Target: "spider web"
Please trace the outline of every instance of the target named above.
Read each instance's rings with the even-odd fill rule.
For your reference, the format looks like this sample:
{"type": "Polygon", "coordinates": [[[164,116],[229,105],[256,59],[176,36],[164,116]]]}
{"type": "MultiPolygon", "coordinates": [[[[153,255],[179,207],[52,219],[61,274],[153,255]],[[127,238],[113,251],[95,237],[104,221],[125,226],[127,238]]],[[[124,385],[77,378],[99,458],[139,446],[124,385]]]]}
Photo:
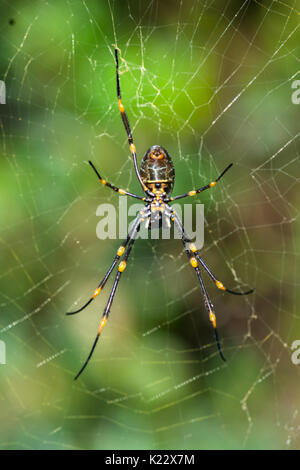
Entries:
{"type": "Polygon", "coordinates": [[[7,86],[6,105],[0,105],[1,159],[1,242],[2,250],[0,339],[6,343],[7,365],[1,365],[0,411],[1,415],[0,446],[6,448],[196,449],[201,448],[297,448],[299,444],[299,367],[291,362],[291,343],[300,337],[299,311],[297,307],[299,253],[296,233],[299,211],[299,105],[292,103],[293,84],[299,77],[299,9],[296,1],[157,1],[95,2],[88,0],[13,2],[2,1],[1,50],[1,78],[7,86]],[[234,289],[256,288],[252,296],[234,297],[218,291],[207,276],[203,277],[213,302],[226,363],[221,363],[196,278],[178,240],[137,241],[112,307],[110,319],[87,370],[77,382],[72,381],[90,350],[109,291],[110,283],[90,307],[75,318],[63,314],[87,300],[108,267],[120,242],[96,239],[97,205],[108,201],[118,206],[118,196],[99,184],[86,162],[90,158],[108,181],[137,193],[139,189],[115,98],[114,43],[119,49],[123,101],[131,123],[139,160],[146,149],[157,142],[168,149],[176,169],[175,195],[200,186],[214,179],[231,161],[235,164],[218,185],[192,202],[205,203],[205,242],[200,254],[225,285],[234,289]]]}

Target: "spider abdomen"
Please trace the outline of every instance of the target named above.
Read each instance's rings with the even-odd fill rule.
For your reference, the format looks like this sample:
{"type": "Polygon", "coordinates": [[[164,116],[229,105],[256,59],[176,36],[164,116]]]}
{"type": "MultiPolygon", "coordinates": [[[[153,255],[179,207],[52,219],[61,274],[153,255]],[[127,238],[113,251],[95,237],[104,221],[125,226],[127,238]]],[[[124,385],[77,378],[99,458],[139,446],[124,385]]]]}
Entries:
{"type": "Polygon", "coordinates": [[[175,172],[172,160],[167,151],[162,147],[158,145],[154,145],[147,150],[142,160],[140,170],[141,179],[148,189],[152,191],[160,185],[160,187],[166,194],[170,194],[173,189],[175,177],[175,172]]]}

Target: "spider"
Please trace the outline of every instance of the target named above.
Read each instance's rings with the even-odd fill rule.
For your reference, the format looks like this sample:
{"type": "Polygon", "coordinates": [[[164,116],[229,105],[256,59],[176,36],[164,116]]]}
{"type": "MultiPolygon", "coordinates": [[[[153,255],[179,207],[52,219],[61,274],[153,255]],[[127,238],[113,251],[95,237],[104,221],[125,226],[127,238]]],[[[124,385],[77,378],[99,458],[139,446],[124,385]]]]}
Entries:
{"type": "Polygon", "coordinates": [[[221,174],[213,181],[198,189],[194,189],[183,194],[171,197],[175,179],[175,172],[173,162],[167,151],[161,145],[154,145],[149,148],[144,155],[139,169],[137,163],[136,151],[128,118],[121,97],[118,51],[115,47],[116,80],[118,104],[124,126],[127,134],[129,146],[137,178],[145,195],[144,197],[137,195],[115,186],[102,178],[93,163],[89,161],[90,165],[96,174],[101,183],[119,194],[129,196],[143,201],[145,206],[136,217],[126,238],[118,249],[111,265],[91,297],[82,307],[75,311],[70,312],[66,315],[72,315],[81,312],[97,297],[105,285],[117,263],[121,259],[109,297],[101,319],[96,337],[86,361],[74,379],[76,381],[89,363],[109,315],[112,304],[121,276],[124,271],[137,235],[144,221],[150,229],[150,223],[157,221],[160,227],[163,217],[167,220],[169,224],[174,223],[180,233],[182,242],[190,263],[196,274],[204,299],[204,303],[214,330],[218,352],[222,360],[226,361],[222,352],[216,326],[216,316],[213,310],[213,306],[203,281],[200,270],[200,266],[205,270],[218,289],[236,295],[246,295],[252,293],[254,289],[243,292],[237,292],[226,288],[222,282],[215,277],[200,255],[195,245],[185,231],[180,219],[169,203],[181,199],[194,196],[210,188],[214,187],[227,171],[234,165],[230,163],[221,174]]]}

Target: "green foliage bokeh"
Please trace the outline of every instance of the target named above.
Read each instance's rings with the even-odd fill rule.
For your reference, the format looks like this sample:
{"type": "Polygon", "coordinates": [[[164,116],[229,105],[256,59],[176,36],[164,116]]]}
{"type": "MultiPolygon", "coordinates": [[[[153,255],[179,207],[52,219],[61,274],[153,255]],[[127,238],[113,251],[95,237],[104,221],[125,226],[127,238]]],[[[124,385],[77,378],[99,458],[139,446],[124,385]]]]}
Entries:
{"type": "Polygon", "coordinates": [[[299,14],[293,2],[172,2],[107,1],[2,2],[0,76],[7,88],[6,105],[0,105],[1,191],[1,298],[0,339],[6,342],[7,364],[0,367],[0,448],[57,448],[120,449],[275,448],[296,447],[299,400],[299,369],[291,363],[291,341],[300,337],[297,278],[299,239],[295,237],[299,202],[296,183],[299,172],[299,108],[291,102],[291,80],[298,75],[299,14]],[[230,297],[216,291],[205,276],[216,310],[227,365],[221,364],[199,289],[178,241],[149,241],[137,243],[116,297],[105,333],[85,374],[75,384],[73,380],[91,346],[109,289],[108,285],[94,303],[77,317],[66,318],[64,313],[87,299],[111,262],[119,241],[96,239],[96,207],[102,202],[118,203],[118,197],[100,186],[85,161],[92,159],[106,179],[133,192],[139,191],[117,105],[113,45],[119,47],[123,99],[134,133],[139,159],[147,148],[157,142],[170,150],[176,169],[175,194],[206,184],[232,161],[235,167],[212,193],[203,194],[206,220],[204,258],[228,287],[256,286],[252,298],[230,297]]]}

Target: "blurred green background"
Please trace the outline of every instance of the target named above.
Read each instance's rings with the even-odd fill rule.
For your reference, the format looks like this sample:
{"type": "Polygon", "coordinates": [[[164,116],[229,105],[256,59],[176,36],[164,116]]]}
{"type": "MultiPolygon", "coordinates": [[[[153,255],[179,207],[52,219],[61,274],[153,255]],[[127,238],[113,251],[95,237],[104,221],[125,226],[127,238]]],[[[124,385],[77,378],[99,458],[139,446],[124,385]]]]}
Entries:
{"type": "Polygon", "coordinates": [[[0,105],[1,193],[1,293],[0,339],[6,343],[7,365],[0,365],[0,447],[31,449],[144,449],[299,448],[300,367],[291,362],[291,343],[300,338],[298,290],[299,212],[299,105],[292,103],[292,84],[299,76],[299,12],[294,1],[224,1],[74,1],[1,1],[1,22],[0,79],[6,83],[6,105],[0,105]],[[86,301],[106,271],[120,241],[96,239],[97,206],[110,201],[118,207],[118,195],[101,186],[85,161],[92,159],[106,180],[135,192],[139,191],[117,105],[113,45],[120,49],[122,97],[132,125],[139,160],[148,147],[158,142],[169,150],[176,168],[175,195],[209,182],[232,161],[234,165],[217,187],[193,201],[205,203],[206,224],[203,257],[217,276],[230,288],[256,287],[254,295],[247,297],[228,296],[217,290],[206,275],[205,281],[215,306],[226,363],[220,361],[199,288],[179,241],[137,241],[113,305],[109,320],[89,367],[77,382],[72,381],[90,350],[109,291],[110,282],[92,305],[78,316],[66,317],[65,312],[86,301]]]}

